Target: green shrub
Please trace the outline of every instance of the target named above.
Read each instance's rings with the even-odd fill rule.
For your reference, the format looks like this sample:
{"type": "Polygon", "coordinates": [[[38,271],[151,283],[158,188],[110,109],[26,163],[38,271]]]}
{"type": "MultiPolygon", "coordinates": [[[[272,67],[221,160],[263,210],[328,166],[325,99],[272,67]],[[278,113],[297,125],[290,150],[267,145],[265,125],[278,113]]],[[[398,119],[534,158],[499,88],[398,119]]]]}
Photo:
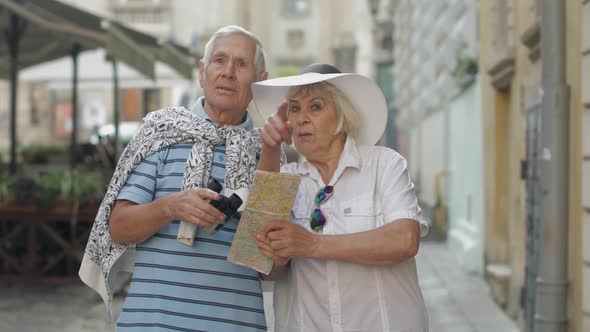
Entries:
{"type": "Polygon", "coordinates": [[[100,201],[105,192],[106,186],[106,182],[104,177],[101,173],[94,171],[86,171],[72,170],[65,173],[61,184],[61,193],[62,197],[69,201],[82,205],[92,204],[100,201]]]}
{"type": "Polygon", "coordinates": [[[276,70],[276,77],[282,77],[289,76],[298,75],[300,71],[300,68],[296,66],[278,66],[276,70]]]}
{"type": "Polygon", "coordinates": [[[471,56],[462,56],[457,59],[456,64],[452,72],[452,76],[459,78],[468,75],[473,75],[477,74],[478,70],[478,63],[477,59],[471,56]]]}
{"type": "Polygon", "coordinates": [[[43,207],[50,208],[55,206],[61,194],[62,190],[62,184],[64,176],[64,172],[57,171],[53,171],[45,174],[40,177],[41,191],[40,205],[43,207]]]}
{"type": "Polygon", "coordinates": [[[26,146],[19,149],[19,152],[23,159],[24,163],[37,164],[46,164],[51,156],[65,156],[68,150],[68,146],[49,146],[34,144],[26,146]]]}
{"type": "Polygon", "coordinates": [[[12,195],[16,181],[16,177],[2,176],[0,176],[0,204],[9,202],[13,199],[13,195],[12,195]]]}
{"type": "Polygon", "coordinates": [[[469,56],[462,56],[457,59],[456,64],[451,74],[455,79],[460,87],[464,89],[471,85],[474,82],[479,69],[478,66],[478,62],[476,58],[469,56]]]}

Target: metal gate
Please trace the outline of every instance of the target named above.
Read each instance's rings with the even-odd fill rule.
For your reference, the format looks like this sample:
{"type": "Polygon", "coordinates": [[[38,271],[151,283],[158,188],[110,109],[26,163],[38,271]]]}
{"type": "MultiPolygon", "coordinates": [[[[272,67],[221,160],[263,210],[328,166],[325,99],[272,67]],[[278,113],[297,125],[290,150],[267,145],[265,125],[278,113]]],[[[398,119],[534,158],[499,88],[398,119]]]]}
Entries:
{"type": "Polygon", "coordinates": [[[540,99],[527,107],[526,112],[526,160],[523,161],[522,168],[522,177],[526,182],[526,254],[525,285],[521,304],[524,306],[525,316],[525,332],[534,332],[535,296],[536,298],[536,281],[538,273],[538,259],[540,228],[540,198],[538,189],[540,169],[539,161],[541,123],[541,101],[540,99]]]}

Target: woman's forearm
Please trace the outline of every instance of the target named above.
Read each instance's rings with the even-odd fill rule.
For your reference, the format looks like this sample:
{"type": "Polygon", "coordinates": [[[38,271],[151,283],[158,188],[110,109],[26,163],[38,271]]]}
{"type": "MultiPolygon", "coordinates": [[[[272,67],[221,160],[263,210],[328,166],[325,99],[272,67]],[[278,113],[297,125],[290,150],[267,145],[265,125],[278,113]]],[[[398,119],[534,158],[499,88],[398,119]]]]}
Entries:
{"type": "Polygon", "coordinates": [[[261,156],[258,165],[257,169],[260,170],[274,172],[279,172],[280,170],[281,147],[279,145],[275,147],[271,147],[266,144],[264,144],[261,151],[261,156]]]}
{"type": "Polygon", "coordinates": [[[420,233],[419,226],[416,221],[407,219],[397,220],[386,225],[373,230],[358,233],[338,235],[319,235],[320,239],[319,245],[310,258],[329,260],[340,260],[349,261],[355,263],[371,265],[384,265],[395,264],[403,261],[416,255],[419,247],[420,233]]]}

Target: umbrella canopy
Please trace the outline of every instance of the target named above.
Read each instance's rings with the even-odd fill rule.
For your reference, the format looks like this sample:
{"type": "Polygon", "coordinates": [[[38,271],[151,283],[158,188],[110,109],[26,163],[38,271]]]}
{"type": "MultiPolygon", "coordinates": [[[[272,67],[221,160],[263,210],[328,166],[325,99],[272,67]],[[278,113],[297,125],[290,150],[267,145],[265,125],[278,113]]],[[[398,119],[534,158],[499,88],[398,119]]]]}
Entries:
{"type": "MultiPolygon", "coordinates": [[[[19,40],[18,50],[19,56],[18,69],[71,55],[73,44],[79,45],[81,51],[98,48],[104,48],[110,56],[129,65],[142,74],[151,79],[155,78],[154,71],[155,61],[160,61],[169,65],[185,78],[192,80],[192,70],[196,63],[196,57],[186,48],[169,41],[164,41],[118,23],[55,0],[0,0],[0,28],[10,31],[14,22],[17,21],[15,35],[19,40]]],[[[9,79],[11,50],[8,43],[1,43],[0,48],[0,78],[9,79]]]]}
{"type": "MultiPolygon", "coordinates": [[[[71,79],[74,74],[70,58],[65,57],[59,59],[28,67],[19,72],[19,81],[25,83],[47,82],[49,86],[65,89],[69,86],[71,79]]],[[[79,64],[78,75],[80,80],[79,85],[81,89],[86,86],[105,88],[111,87],[112,73],[112,66],[107,59],[105,50],[100,49],[83,52],[79,56],[79,64]]],[[[155,66],[155,71],[156,81],[150,81],[145,79],[145,77],[136,70],[125,63],[120,63],[119,66],[118,76],[121,83],[121,87],[146,87],[148,88],[160,86],[167,82],[173,81],[180,85],[184,77],[168,65],[158,61],[155,66]]]]}
{"type": "MultiPolygon", "coordinates": [[[[86,50],[101,48],[105,49],[109,58],[113,60],[114,86],[118,90],[116,62],[121,61],[151,79],[155,79],[155,62],[160,61],[167,64],[185,78],[192,80],[193,69],[197,60],[187,49],[172,42],[160,40],[153,36],[137,31],[115,21],[107,19],[55,0],[0,0],[0,28],[5,34],[5,43],[0,43],[0,79],[9,79],[11,84],[10,127],[11,148],[10,172],[14,173],[16,169],[16,101],[18,73],[21,69],[71,55],[74,65],[72,85],[73,124],[71,149],[73,166],[76,142],[77,102],[77,64],[78,54],[86,50]]],[[[117,94],[115,99],[118,104],[117,94]]]]}

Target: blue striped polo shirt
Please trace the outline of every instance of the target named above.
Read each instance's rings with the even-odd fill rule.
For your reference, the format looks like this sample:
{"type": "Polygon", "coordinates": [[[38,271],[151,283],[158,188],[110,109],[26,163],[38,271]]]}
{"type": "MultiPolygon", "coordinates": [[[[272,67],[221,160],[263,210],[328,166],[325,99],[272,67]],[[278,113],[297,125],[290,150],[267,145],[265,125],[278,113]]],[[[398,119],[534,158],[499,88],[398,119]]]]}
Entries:
{"type": "MultiPolygon", "coordinates": [[[[261,286],[257,271],[231,263],[226,259],[237,227],[237,219],[229,222],[219,231],[209,234],[198,228],[193,246],[188,246],[176,241],[180,221],[174,220],[149,239],[136,245],[136,258],[133,276],[121,314],[117,322],[117,332],[136,331],[265,331],[266,327],[261,286]]],[[[144,204],[169,194],[180,191],[186,162],[192,148],[192,144],[176,144],[149,156],[135,168],[118,198],[132,201],[138,204],[144,204]]],[[[225,174],[225,146],[214,146],[213,161],[211,175],[223,185],[225,174]]],[[[204,119],[210,120],[203,107],[203,100],[201,96],[191,111],[204,119]]],[[[253,127],[249,113],[246,120],[239,126],[249,130],[253,127]]]]}

